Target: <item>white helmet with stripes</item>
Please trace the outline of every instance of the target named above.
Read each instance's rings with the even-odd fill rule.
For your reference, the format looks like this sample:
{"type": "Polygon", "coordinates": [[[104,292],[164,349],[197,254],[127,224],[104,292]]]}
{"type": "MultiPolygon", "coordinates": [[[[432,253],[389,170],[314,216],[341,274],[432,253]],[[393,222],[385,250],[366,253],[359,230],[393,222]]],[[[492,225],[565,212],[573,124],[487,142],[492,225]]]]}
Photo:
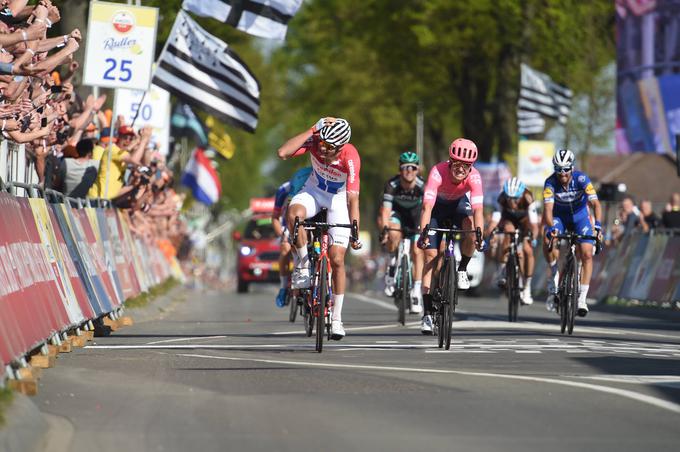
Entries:
{"type": "Polygon", "coordinates": [[[575,157],[572,151],[565,149],[558,149],[553,157],[552,161],[555,168],[566,168],[574,166],[575,157]]]}
{"type": "Polygon", "coordinates": [[[508,197],[513,198],[517,198],[521,196],[524,192],[527,186],[517,177],[512,177],[505,182],[503,187],[503,191],[508,197]]]}
{"type": "Polygon", "coordinates": [[[320,139],[333,146],[340,147],[349,142],[351,137],[351,128],[347,120],[338,117],[332,124],[324,126],[320,131],[320,139]]]}

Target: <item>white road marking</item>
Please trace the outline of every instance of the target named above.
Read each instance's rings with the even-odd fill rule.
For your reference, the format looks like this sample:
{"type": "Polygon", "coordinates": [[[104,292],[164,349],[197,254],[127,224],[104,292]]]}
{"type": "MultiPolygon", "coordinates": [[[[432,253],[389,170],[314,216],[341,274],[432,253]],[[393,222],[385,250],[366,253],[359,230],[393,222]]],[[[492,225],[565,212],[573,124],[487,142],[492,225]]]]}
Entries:
{"type": "Polygon", "coordinates": [[[181,338],[163,340],[148,342],[147,345],[151,345],[167,343],[184,342],[184,341],[201,340],[222,339],[228,337],[224,335],[220,335],[218,336],[201,336],[181,338]]]}
{"type": "MultiPolygon", "coordinates": [[[[369,326],[359,327],[349,327],[345,328],[345,331],[360,331],[375,330],[395,328],[401,328],[402,326],[396,322],[391,324],[373,325],[369,326]]],[[[303,335],[306,333],[302,330],[298,330],[296,331],[287,331],[267,333],[273,335],[303,335]]],[[[419,326],[421,322],[407,322],[406,326],[418,325],[419,326]]]]}
{"type": "Polygon", "coordinates": [[[666,400],[632,391],[617,388],[574,381],[529,376],[480,372],[457,371],[453,370],[367,365],[357,365],[334,363],[325,363],[298,361],[230,357],[193,354],[177,354],[183,357],[238,361],[256,362],[270,364],[291,365],[303,367],[311,367],[368,370],[396,372],[443,374],[448,374],[506,379],[546,383],[591,390],[623,397],[680,414],[680,405],[666,400]]]}
{"type": "Polygon", "coordinates": [[[387,302],[371,297],[362,294],[354,293],[347,293],[348,296],[352,298],[366,303],[375,305],[391,311],[398,311],[398,308],[392,303],[387,302]]]}
{"type": "Polygon", "coordinates": [[[672,385],[680,384],[680,376],[676,375],[592,375],[590,376],[580,376],[577,378],[589,379],[601,381],[606,381],[619,383],[640,384],[674,384],[672,385]]]}

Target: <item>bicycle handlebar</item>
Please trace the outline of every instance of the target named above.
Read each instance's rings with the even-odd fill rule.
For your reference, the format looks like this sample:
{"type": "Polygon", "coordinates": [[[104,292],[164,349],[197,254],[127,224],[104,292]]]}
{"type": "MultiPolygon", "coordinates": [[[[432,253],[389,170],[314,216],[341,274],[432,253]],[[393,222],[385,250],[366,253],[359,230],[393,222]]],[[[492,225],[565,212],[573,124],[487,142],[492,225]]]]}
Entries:
{"type": "Polygon", "coordinates": [[[478,227],[473,230],[466,230],[454,228],[433,228],[427,225],[423,231],[422,235],[426,237],[429,231],[433,231],[438,232],[453,234],[466,234],[475,233],[477,243],[482,243],[482,234],[481,229],[482,228],[478,227]]]}
{"type": "Polygon", "coordinates": [[[552,235],[550,238],[548,248],[551,252],[554,246],[554,239],[560,240],[564,239],[572,242],[579,239],[592,240],[596,241],[596,246],[599,246],[600,241],[598,236],[580,234],[569,232],[565,232],[567,233],[552,235]]]}
{"type": "Polygon", "coordinates": [[[353,221],[352,224],[330,223],[326,222],[313,222],[305,220],[301,222],[297,216],[295,219],[292,238],[292,242],[295,243],[297,240],[299,227],[302,227],[306,230],[315,230],[319,228],[332,228],[336,227],[343,228],[347,228],[351,229],[351,240],[355,241],[358,240],[358,225],[356,220],[353,221]]]}

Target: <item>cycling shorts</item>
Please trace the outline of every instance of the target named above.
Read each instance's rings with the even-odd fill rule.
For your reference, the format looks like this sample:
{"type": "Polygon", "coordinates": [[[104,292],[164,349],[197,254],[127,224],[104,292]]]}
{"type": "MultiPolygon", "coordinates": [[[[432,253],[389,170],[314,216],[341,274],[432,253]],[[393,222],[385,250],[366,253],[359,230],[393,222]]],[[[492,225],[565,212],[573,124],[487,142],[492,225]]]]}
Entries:
{"type": "MultiPolygon", "coordinates": [[[[555,215],[553,219],[553,223],[559,234],[562,234],[566,231],[570,231],[584,235],[595,235],[594,232],[587,209],[582,209],[582,210],[572,215],[555,215]]],[[[589,239],[578,239],[577,243],[587,243],[594,244],[596,241],[589,239]]],[[[545,226],[545,233],[547,234],[549,227],[545,226]]]]}
{"type": "MultiPolygon", "coordinates": [[[[313,184],[308,182],[301,191],[292,198],[290,205],[298,204],[304,207],[308,218],[312,217],[318,213],[322,207],[328,209],[327,222],[332,223],[350,224],[347,202],[347,195],[345,190],[337,193],[331,193],[319,189],[313,184]]],[[[331,240],[331,245],[336,245],[346,248],[349,244],[349,238],[352,231],[348,228],[330,228],[329,233],[331,240]]]]}
{"type": "MultiPolygon", "coordinates": [[[[420,207],[417,211],[413,211],[416,209],[406,211],[400,210],[394,210],[391,212],[389,221],[398,225],[405,228],[417,230],[419,227],[420,211],[420,207]]],[[[418,239],[419,234],[415,234],[410,237],[414,241],[418,239]]]]}
{"type": "MultiPolygon", "coordinates": [[[[455,200],[449,201],[445,201],[438,198],[435,203],[433,208],[429,225],[433,228],[462,228],[463,219],[473,216],[473,212],[467,195],[455,200]]],[[[438,249],[444,233],[439,232],[429,231],[429,242],[428,249],[438,249]]]]}

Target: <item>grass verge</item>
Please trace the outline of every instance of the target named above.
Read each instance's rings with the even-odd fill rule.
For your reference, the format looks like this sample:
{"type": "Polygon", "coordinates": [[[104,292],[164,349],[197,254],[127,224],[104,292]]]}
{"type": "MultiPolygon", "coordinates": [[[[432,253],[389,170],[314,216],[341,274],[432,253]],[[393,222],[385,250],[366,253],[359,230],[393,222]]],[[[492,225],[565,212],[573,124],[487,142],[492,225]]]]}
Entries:
{"type": "Polygon", "coordinates": [[[143,292],[137,296],[126,300],[125,307],[130,308],[140,308],[146,306],[151,301],[157,297],[165,294],[181,283],[176,279],[172,277],[153,287],[147,292],[143,292]]]}
{"type": "Polygon", "coordinates": [[[634,300],[621,298],[610,296],[605,299],[605,304],[609,306],[634,307],[632,308],[638,307],[650,309],[667,310],[680,310],[680,302],[660,302],[644,300],[634,300]]]}
{"type": "Polygon", "coordinates": [[[0,388],[0,427],[4,426],[5,421],[4,414],[5,409],[10,405],[13,398],[13,392],[8,388],[0,388]]]}

